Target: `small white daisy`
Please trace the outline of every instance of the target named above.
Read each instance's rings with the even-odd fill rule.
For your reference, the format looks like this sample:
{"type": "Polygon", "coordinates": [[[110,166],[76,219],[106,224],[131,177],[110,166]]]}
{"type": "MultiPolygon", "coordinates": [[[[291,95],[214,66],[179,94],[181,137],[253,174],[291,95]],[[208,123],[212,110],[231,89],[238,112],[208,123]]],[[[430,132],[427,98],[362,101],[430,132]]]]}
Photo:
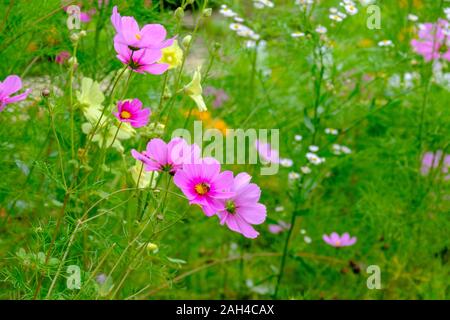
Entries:
{"type": "Polygon", "coordinates": [[[301,170],[303,174],[310,174],[312,172],[311,168],[310,168],[307,166],[303,166],[299,169],[301,170]]]}
{"type": "Polygon", "coordinates": [[[308,236],[304,236],[304,239],[305,243],[310,244],[312,241],[312,239],[308,236]]]}
{"type": "Polygon", "coordinates": [[[305,35],[305,33],[301,32],[293,32],[292,34],[291,32],[291,37],[295,38],[304,37],[305,35]]]}
{"type": "Polygon", "coordinates": [[[353,15],[355,15],[358,11],[358,10],[354,4],[346,4],[344,7],[348,14],[353,15]]]}
{"type": "Polygon", "coordinates": [[[309,151],[306,155],[306,157],[310,163],[315,164],[313,165],[318,165],[322,163],[323,162],[323,158],[321,158],[314,153],[310,152],[309,151]]]}
{"type": "Polygon", "coordinates": [[[333,128],[326,128],[325,131],[326,134],[333,135],[338,135],[338,130],[333,128]]]}
{"type": "Polygon", "coordinates": [[[413,14],[408,14],[408,20],[413,22],[417,22],[419,18],[417,18],[419,17],[413,14]]]}
{"type": "Polygon", "coordinates": [[[296,172],[289,172],[288,177],[289,180],[296,180],[300,178],[300,174],[296,172]]]}
{"type": "Polygon", "coordinates": [[[378,44],[379,47],[390,47],[394,46],[393,42],[390,40],[381,40],[383,41],[379,41],[378,44]]]}
{"type": "Polygon", "coordinates": [[[321,25],[318,25],[315,30],[316,32],[320,34],[324,34],[327,33],[327,28],[321,25]]]}
{"type": "Polygon", "coordinates": [[[319,149],[319,147],[315,145],[310,145],[309,148],[310,151],[313,152],[317,152],[319,149]]]}
{"type": "Polygon", "coordinates": [[[300,135],[295,135],[294,137],[295,141],[302,141],[303,137],[300,135]]]}
{"type": "Polygon", "coordinates": [[[284,211],[284,207],[282,206],[276,206],[275,209],[276,212],[280,212],[284,211]]]}
{"type": "Polygon", "coordinates": [[[293,163],[293,160],[287,158],[284,158],[280,159],[280,165],[284,167],[292,167],[293,163]]]}

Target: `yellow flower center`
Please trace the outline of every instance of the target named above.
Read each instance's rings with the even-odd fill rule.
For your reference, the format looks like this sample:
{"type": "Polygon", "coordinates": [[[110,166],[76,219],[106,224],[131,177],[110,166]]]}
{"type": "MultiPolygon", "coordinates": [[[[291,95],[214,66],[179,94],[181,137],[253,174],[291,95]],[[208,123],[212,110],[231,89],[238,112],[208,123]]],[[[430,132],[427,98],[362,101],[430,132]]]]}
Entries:
{"type": "Polygon", "coordinates": [[[206,183],[200,183],[196,185],[195,185],[194,189],[199,195],[203,195],[210,191],[210,186],[206,183]]]}
{"type": "Polygon", "coordinates": [[[336,242],[335,240],[335,245],[338,246],[342,245],[341,244],[341,243],[338,239],[336,242]]]}
{"type": "Polygon", "coordinates": [[[122,119],[127,119],[131,118],[131,114],[127,111],[122,111],[120,115],[122,119]]]}
{"type": "Polygon", "coordinates": [[[142,36],[140,34],[136,34],[135,37],[137,40],[141,40],[142,36]]]}

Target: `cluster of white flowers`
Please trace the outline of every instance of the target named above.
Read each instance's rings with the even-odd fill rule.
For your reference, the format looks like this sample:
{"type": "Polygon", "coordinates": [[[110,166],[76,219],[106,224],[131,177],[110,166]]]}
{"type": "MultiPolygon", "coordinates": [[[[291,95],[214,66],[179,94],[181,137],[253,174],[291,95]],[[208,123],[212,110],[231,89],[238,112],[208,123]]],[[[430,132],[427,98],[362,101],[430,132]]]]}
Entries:
{"type": "Polygon", "coordinates": [[[312,152],[308,152],[307,154],[306,152],[306,157],[310,163],[314,164],[315,165],[319,165],[324,162],[325,162],[325,158],[320,157],[316,154],[312,152]]]}
{"type": "Polygon", "coordinates": [[[351,149],[346,146],[337,144],[333,144],[332,147],[333,153],[336,155],[346,154],[350,154],[352,152],[351,149]]]}
{"type": "Polygon", "coordinates": [[[333,128],[327,128],[324,130],[326,134],[331,135],[338,135],[338,130],[333,128]]]}
{"type": "Polygon", "coordinates": [[[450,7],[446,7],[448,8],[444,8],[444,12],[446,16],[446,19],[449,20],[450,20],[450,7]]]}
{"type": "Polygon", "coordinates": [[[303,11],[307,11],[306,12],[310,11],[311,8],[314,3],[314,0],[296,0],[296,2],[295,3],[301,7],[299,8],[303,11]]]}
{"type": "Polygon", "coordinates": [[[393,47],[394,45],[392,41],[390,40],[382,40],[378,42],[378,46],[381,47],[393,47]]]}
{"type": "Polygon", "coordinates": [[[402,75],[396,74],[392,75],[388,80],[388,83],[389,87],[399,89],[397,88],[402,88],[409,89],[413,88],[415,84],[420,78],[420,74],[416,72],[406,72],[406,73],[402,75]]]}
{"type": "Polygon", "coordinates": [[[266,0],[253,0],[254,7],[258,9],[262,9],[266,7],[271,8],[275,7],[274,6],[274,3],[272,1],[266,0]]]}
{"type": "Polygon", "coordinates": [[[219,13],[226,17],[237,17],[238,15],[233,10],[229,8],[224,4],[222,5],[221,6],[221,10],[220,8],[219,13]]]}
{"type": "Polygon", "coordinates": [[[250,28],[240,23],[231,23],[230,25],[230,29],[236,32],[236,34],[242,37],[249,38],[255,41],[260,39],[260,35],[256,33],[250,28]]]}
{"type": "Polygon", "coordinates": [[[341,22],[348,16],[344,13],[339,11],[337,8],[333,7],[328,10],[330,11],[329,18],[332,20],[337,22],[341,22]]]}

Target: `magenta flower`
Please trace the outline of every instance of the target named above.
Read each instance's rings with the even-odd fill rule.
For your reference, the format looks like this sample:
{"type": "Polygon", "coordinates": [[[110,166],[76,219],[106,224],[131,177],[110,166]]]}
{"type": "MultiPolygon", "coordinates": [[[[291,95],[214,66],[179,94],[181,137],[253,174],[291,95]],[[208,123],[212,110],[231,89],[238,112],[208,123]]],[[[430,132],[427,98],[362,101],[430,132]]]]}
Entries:
{"type": "Polygon", "coordinates": [[[146,150],[141,153],[133,149],[131,152],[134,158],[144,163],[146,171],[153,171],[168,172],[173,175],[186,163],[194,163],[200,156],[200,149],[196,144],[188,145],[184,139],[176,137],[174,138],[167,144],[162,140],[156,137],[148,142],[146,150]]]}
{"type": "Polygon", "coordinates": [[[142,108],[142,102],[138,99],[132,99],[134,100],[119,101],[117,106],[118,112],[113,115],[121,122],[128,122],[132,126],[136,128],[142,127],[146,125],[149,121],[150,113],[151,115],[151,110],[147,108],[142,108]]]}
{"type": "Polygon", "coordinates": [[[58,64],[64,64],[70,57],[71,56],[69,52],[67,51],[62,51],[56,56],[55,61],[58,64]]]}
{"type": "MultiPolygon", "coordinates": [[[[433,169],[438,168],[440,165],[442,160],[442,173],[446,174],[449,172],[450,162],[450,154],[444,155],[446,156],[442,159],[443,155],[442,149],[435,152],[437,153],[430,152],[426,152],[423,156],[422,161],[421,174],[425,176],[429,174],[430,170],[433,169]]],[[[450,180],[450,175],[445,176],[445,180],[450,180]]]]}
{"type": "Polygon", "coordinates": [[[24,92],[15,96],[10,96],[13,94],[22,89],[22,82],[20,77],[16,75],[10,75],[2,82],[0,82],[0,111],[4,111],[3,110],[7,104],[13,103],[24,100],[28,95],[31,91],[31,89],[28,89],[24,92]]]}
{"type": "Polygon", "coordinates": [[[142,49],[137,51],[133,51],[127,46],[115,41],[114,46],[117,53],[118,53],[117,57],[123,64],[128,65],[131,70],[140,73],[147,73],[154,74],[158,75],[163,73],[169,68],[169,64],[162,64],[156,63],[161,59],[162,55],[161,50],[153,49],[142,49]]]}
{"type": "Polygon", "coordinates": [[[351,237],[351,239],[349,233],[345,233],[341,236],[335,232],[333,232],[330,236],[326,235],[323,235],[323,240],[328,244],[334,247],[339,248],[337,247],[351,246],[355,244],[357,240],[357,238],[355,237],[351,237]]]}
{"type": "Polygon", "coordinates": [[[262,160],[272,163],[279,163],[280,161],[279,154],[277,150],[272,149],[269,143],[264,143],[259,140],[255,140],[255,147],[259,154],[262,160]]]}
{"type": "Polygon", "coordinates": [[[420,29],[418,35],[419,39],[414,39],[410,42],[416,53],[422,55],[426,61],[436,60],[441,58],[450,61],[450,39],[449,35],[446,31],[448,28],[448,21],[441,19],[436,23],[427,23],[420,25],[420,29]]]}
{"type": "Polygon", "coordinates": [[[159,49],[159,50],[172,45],[174,39],[165,40],[167,33],[164,27],[159,24],[147,24],[141,30],[136,20],[132,17],[127,16],[121,17],[117,10],[117,6],[114,6],[111,21],[117,33],[114,39],[114,42],[127,46],[133,51],[141,49],[159,49]]]}
{"type": "Polygon", "coordinates": [[[234,179],[230,191],[235,194],[231,197],[222,200],[224,208],[217,213],[221,224],[226,224],[230,230],[240,233],[248,238],[255,238],[260,234],[251,225],[264,223],[266,217],[266,207],[262,204],[259,203],[261,192],[260,188],[255,184],[250,182],[251,176],[246,173],[239,173],[234,179]]]}
{"type": "Polygon", "coordinates": [[[233,197],[234,193],[229,190],[234,186],[233,173],[229,171],[220,172],[221,168],[220,163],[216,160],[212,158],[203,158],[193,163],[183,164],[182,168],[175,173],[174,182],[181,190],[185,195],[191,204],[196,204],[200,205],[207,216],[211,216],[225,209],[223,200],[233,197]]]}

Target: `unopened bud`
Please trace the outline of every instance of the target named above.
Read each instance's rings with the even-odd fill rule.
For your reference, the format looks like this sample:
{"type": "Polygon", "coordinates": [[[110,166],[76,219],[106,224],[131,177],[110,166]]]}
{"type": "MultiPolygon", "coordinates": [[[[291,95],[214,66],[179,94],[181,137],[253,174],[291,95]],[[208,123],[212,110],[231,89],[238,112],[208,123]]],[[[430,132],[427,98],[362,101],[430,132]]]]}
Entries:
{"type": "Polygon", "coordinates": [[[184,16],[184,9],[182,7],[178,7],[175,11],[175,13],[174,14],[177,19],[181,20],[184,16]]]}
{"type": "Polygon", "coordinates": [[[210,17],[212,14],[212,8],[207,8],[205,9],[204,9],[202,13],[204,17],[210,17]]]}
{"type": "Polygon", "coordinates": [[[182,44],[185,48],[189,46],[191,42],[192,38],[192,36],[190,35],[188,35],[184,37],[182,41],[182,44]]]}
{"type": "Polygon", "coordinates": [[[73,33],[70,37],[71,41],[76,42],[79,40],[79,34],[77,33],[73,33]]]}
{"type": "Polygon", "coordinates": [[[154,252],[158,250],[158,246],[156,244],[152,243],[148,243],[146,249],[147,247],[147,250],[154,253],[154,252]]]}
{"type": "Polygon", "coordinates": [[[79,32],[79,36],[81,37],[85,37],[87,34],[85,30],[83,30],[79,32]]]}
{"type": "Polygon", "coordinates": [[[43,89],[41,92],[42,97],[46,97],[45,98],[49,96],[50,94],[50,90],[48,89],[43,89]]]}

